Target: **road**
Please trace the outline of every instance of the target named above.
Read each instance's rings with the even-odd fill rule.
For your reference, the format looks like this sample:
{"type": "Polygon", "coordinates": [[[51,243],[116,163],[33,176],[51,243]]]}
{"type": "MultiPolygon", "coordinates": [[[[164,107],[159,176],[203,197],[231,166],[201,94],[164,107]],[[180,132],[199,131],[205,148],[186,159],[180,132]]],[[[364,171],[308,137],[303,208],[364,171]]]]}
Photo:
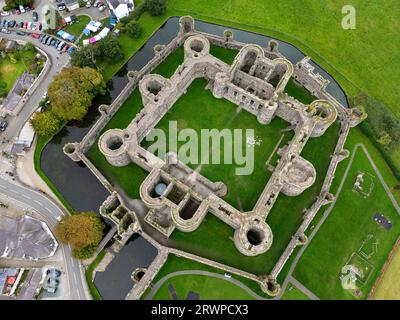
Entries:
{"type": "Polygon", "coordinates": [[[37,40],[29,36],[19,36],[13,32],[10,34],[1,34],[1,37],[8,39],[28,41],[32,43],[37,47],[47,53],[49,66],[47,72],[42,73],[38,81],[38,85],[34,91],[30,93],[24,106],[17,116],[13,117],[8,117],[9,124],[5,132],[2,133],[0,137],[10,141],[17,137],[22,127],[38,107],[39,103],[42,99],[44,92],[46,92],[48,86],[51,82],[54,76],[59,73],[64,66],[69,63],[69,56],[65,53],[61,54],[53,47],[44,45],[37,40]]]}
{"type": "MultiPolygon", "coordinates": [[[[0,178],[0,192],[7,196],[25,204],[27,208],[32,208],[41,214],[51,230],[53,230],[58,222],[57,217],[68,214],[65,209],[60,207],[60,206],[43,194],[26,187],[16,185],[0,178]]],[[[83,300],[87,299],[85,292],[86,281],[83,275],[83,269],[79,261],[73,258],[71,254],[71,248],[68,246],[60,245],[59,250],[62,250],[65,270],[68,278],[70,293],[70,298],[74,300],[83,300]]]]}
{"type": "Polygon", "coordinates": [[[147,300],[152,300],[154,296],[161,286],[168,280],[173,277],[183,275],[201,275],[221,279],[232,283],[238,286],[249,294],[253,297],[258,300],[269,300],[260,296],[245,285],[241,282],[233,278],[228,278],[221,274],[206,271],[198,270],[185,270],[183,271],[179,271],[173,272],[167,275],[162,278],[154,285],[149,293],[145,298],[147,300]]]}
{"type": "MultiPolygon", "coordinates": [[[[18,136],[20,130],[36,109],[53,77],[69,62],[69,56],[66,54],[60,54],[55,48],[41,44],[39,41],[28,36],[19,36],[14,33],[8,34],[2,34],[3,38],[18,40],[30,41],[37,47],[47,53],[49,66],[43,71],[38,80],[38,84],[34,91],[29,94],[24,106],[18,115],[14,117],[9,117],[9,124],[6,131],[2,133],[1,138],[12,142],[14,138],[18,136]]],[[[67,214],[66,210],[62,208],[51,199],[37,191],[0,179],[0,192],[16,200],[25,204],[27,208],[33,208],[42,215],[42,216],[52,231],[58,222],[57,217],[67,214]]],[[[65,269],[68,279],[71,299],[87,299],[85,292],[86,281],[84,278],[81,264],[76,260],[72,258],[70,246],[59,246],[62,251],[65,269]]],[[[5,147],[5,143],[0,146],[0,151],[5,147]]]]}

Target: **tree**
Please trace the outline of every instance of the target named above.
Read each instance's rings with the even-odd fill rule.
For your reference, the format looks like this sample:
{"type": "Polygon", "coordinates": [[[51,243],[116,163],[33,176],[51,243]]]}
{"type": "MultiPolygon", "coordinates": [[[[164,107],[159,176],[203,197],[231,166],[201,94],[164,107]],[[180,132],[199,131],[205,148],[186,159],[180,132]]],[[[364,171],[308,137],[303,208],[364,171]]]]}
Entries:
{"type": "Polygon", "coordinates": [[[91,105],[93,97],[99,94],[105,94],[105,84],[102,75],[97,71],[89,67],[80,68],[76,67],[72,67],[68,68],[64,68],[61,73],[55,76],[52,83],[48,86],[48,94],[52,112],[61,119],[66,121],[73,120],[82,120],[91,105]]]}
{"type": "Polygon", "coordinates": [[[64,122],[51,111],[46,111],[42,112],[35,113],[35,115],[31,118],[30,123],[37,134],[41,136],[51,137],[52,136],[59,132],[64,122]]]}
{"type": "Polygon", "coordinates": [[[109,36],[96,43],[91,44],[83,48],[78,51],[74,51],[71,57],[71,65],[78,67],[83,67],[87,66],[90,67],[95,68],[96,66],[97,59],[101,59],[110,62],[114,62],[122,60],[124,56],[121,46],[118,40],[111,36],[109,36]]]}
{"type": "Polygon", "coordinates": [[[111,62],[119,61],[124,58],[124,55],[121,47],[119,41],[115,38],[111,36],[107,36],[107,37],[103,39],[95,44],[95,49],[94,54],[95,52],[96,57],[101,57],[105,60],[111,62]]]}
{"type": "Polygon", "coordinates": [[[166,9],[166,4],[165,0],[145,0],[145,7],[148,12],[153,16],[159,16],[164,14],[166,9]]]}
{"type": "Polygon", "coordinates": [[[136,39],[141,37],[142,33],[142,28],[140,24],[136,21],[132,20],[134,21],[129,22],[126,26],[126,30],[127,32],[131,37],[136,39]]]}
{"type": "Polygon", "coordinates": [[[6,7],[9,9],[17,8],[20,5],[27,5],[34,2],[32,1],[34,0],[6,0],[5,3],[6,3],[6,7]]]}
{"type": "Polygon", "coordinates": [[[102,239],[103,233],[104,225],[98,216],[93,212],[86,213],[83,212],[63,217],[56,227],[55,230],[55,235],[60,242],[64,244],[69,244],[72,246],[74,258],[85,259],[91,256],[102,239]]]}
{"type": "Polygon", "coordinates": [[[30,52],[36,52],[36,48],[35,47],[31,42],[27,42],[22,48],[23,51],[30,52]]]}
{"type": "Polygon", "coordinates": [[[0,97],[2,97],[6,96],[8,92],[7,87],[7,83],[3,81],[0,81],[0,97]]]}
{"type": "Polygon", "coordinates": [[[76,50],[72,53],[71,58],[71,63],[73,66],[80,67],[84,67],[86,66],[91,67],[95,67],[96,65],[96,58],[95,51],[93,45],[89,45],[79,50],[76,50]]]}

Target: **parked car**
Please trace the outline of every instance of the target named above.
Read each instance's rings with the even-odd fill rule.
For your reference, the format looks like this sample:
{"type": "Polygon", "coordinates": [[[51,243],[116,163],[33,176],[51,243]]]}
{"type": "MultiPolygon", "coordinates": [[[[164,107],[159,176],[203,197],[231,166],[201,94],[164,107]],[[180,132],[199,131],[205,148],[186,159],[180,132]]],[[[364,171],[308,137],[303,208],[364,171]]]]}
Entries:
{"type": "Polygon", "coordinates": [[[1,27],[5,27],[7,24],[7,20],[3,20],[1,23],[1,27]]]}
{"type": "Polygon", "coordinates": [[[97,0],[95,1],[93,6],[97,8],[101,2],[100,0],[97,0]]]}
{"type": "Polygon", "coordinates": [[[24,22],[21,22],[18,24],[19,28],[23,28],[24,22]]]}
{"type": "Polygon", "coordinates": [[[17,9],[15,12],[16,15],[20,15],[21,14],[20,10],[17,9]]]}
{"type": "Polygon", "coordinates": [[[52,36],[51,38],[50,36],[46,42],[46,45],[51,45],[51,43],[53,40],[52,36]]]}
{"type": "Polygon", "coordinates": [[[106,6],[104,4],[102,5],[98,8],[100,12],[102,12],[106,10],[106,6]]]}
{"type": "Polygon", "coordinates": [[[7,29],[3,28],[1,30],[2,33],[9,34],[11,33],[11,31],[7,29]]]}
{"type": "Polygon", "coordinates": [[[8,23],[8,27],[14,28],[16,26],[17,22],[14,20],[13,20],[8,23]]]}
{"type": "Polygon", "coordinates": [[[35,30],[37,31],[41,31],[42,27],[41,23],[39,21],[37,24],[36,22],[36,26],[35,30]]]}
{"type": "Polygon", "coordinates": [[[23,28],[26,29],[28,25],[28,22],[24,22],[23,28]]]}
{"type": "Polygon", "coordinates": [[[58,11],[64,11],[66,8],[65,4],[63,3],[59,4],[57,6],[58,11]]]}
{"type": "Polygon", "coordinates": [[[36,22],[39,20],[38,13],[37,12],[33,12],[32,17],[33,17],[33,21],[36,22]]]}
{"type": "Polygon", "coordinates": [[[16,34],[21,36],[25,36],[27,34],[25,32],[21,31],[16,31],[16,34]]]}
{"type": "Polygon", "coordinates": [[[5,131],[8,125],[8,121],[4,119],[5,120],[1,120],[0,123],[0,131],[3,132],[5,131]]]}
{"type": "Polygon", "coordinates": [[[90,2],[88,1],[86,4],[86,8],[90,8],[92,6],[90,2]]]}
{"type": "Polygon", "coordinates": [[[31,37],[37,39],[41,38],[40,37],[40,35],[38,34],[33,33],[32,35],[31,33],[31,37]]]}
{"type": "Polygon", "coordinates": [[[60,52],[65,45],[65,42],[64,41],[60,41],[56,48],[57,48],[60,52]]]}
{"type": "Polygon", "coordinates": [[[0,16],[9,16],[10,14],[10,12],[8,11],[2,11],[0,14],[0,16]]]}
{"type": "Polygon", "coordinates": [[[67,52],[69,50],[70,46],[67,44],[66,43],[62,49],[63,52],[67,52]]]}
{"type": "Polygon", "coordinates": [[[19,5],[19,10],[22,14],[26,12],[26,11],[23,5],[19,5]]]}

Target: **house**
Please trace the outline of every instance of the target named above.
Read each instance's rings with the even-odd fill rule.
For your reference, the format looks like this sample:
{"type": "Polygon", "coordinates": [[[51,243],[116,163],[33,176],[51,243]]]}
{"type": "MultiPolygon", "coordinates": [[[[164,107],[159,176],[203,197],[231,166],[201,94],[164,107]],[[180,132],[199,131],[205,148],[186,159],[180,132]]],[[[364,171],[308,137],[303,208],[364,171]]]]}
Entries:
{"type": "Polygon", "coordinates": [[[79,8],[79,4],[78,0],[65,0],[64,2],[68,10],[71,11],[75,10],[79,8]]]}
{"type": "Polygon", "coordinates": [[[11,114],[18,105],[22,97],[32,84],[33,83],[35,78],[33,76],[26,72],[24,72],[21,76],[17,78],[13,86],[9,92],[3,103],[2,111],[11,114]]]}
{"type": "Polygon", "coordinates": [[[124,17],[128,16],[134,9],[134,5],[133,0],[107,0],[110,10],[115,17],[119,20],[124,17]]]}
{"type": "Polygon", "coordinates": [[[13,40],[9,40],[3,39],[0,42],[0,48],[6,52],[8,53],[14,51],[17,44],[17,42],[13,40]]]}

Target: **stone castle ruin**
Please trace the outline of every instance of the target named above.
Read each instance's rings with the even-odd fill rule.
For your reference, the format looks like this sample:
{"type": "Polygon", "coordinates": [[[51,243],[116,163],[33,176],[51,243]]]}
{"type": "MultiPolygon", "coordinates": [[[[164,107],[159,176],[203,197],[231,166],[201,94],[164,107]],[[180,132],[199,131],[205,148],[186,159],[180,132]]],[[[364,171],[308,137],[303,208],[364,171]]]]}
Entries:
{"type": "Polygon", "coordinates": [[[180,31],[168,46],[155,46],[155,57],[140,71],[129,72],[129,83],[112,105],[100,107],[101,117],[81,143],[66,144],[63,151],[75,161],[83,161],[113,194],[107,203],[114,203],[109,211],[121,230],[129,222],[136,221],[133,213],[121,208],[115,190],[83,154],[88,150],[108,121],[137,85],[143,101],[143,108],[125,129],[111,129],[101,135],[98,143],[101,151],[112,166],[125,166],[132,162],[150,172],[139,188],[141,200],[149,209],[144,220],[168,238],[175,228],[184,232],[191,232],[197,229],[209,211],[234,229],[234,243],[241,253],[248,256],[256,256],[269,250],[273,242],[273,231],[265,221],[280,192],[288,196],[297,196],[315,183],[316,173],[314,165],[300,155],[308,139],[322,136],[329,126],[338,120],[341,126],[340,136],[327,173],[320,195],[310,209],[306,210],[302,223],[271,273],[263,278],[230,269],[228,270],[260,282],[262,289],[273,296],[280,290],[275,280],[295,247],[307,243],[305,231],[321,206],[333,201],[334,197],[329,191],[338,162],[347,157],[349,153],[343,147],[350,128],[362,121],[365,115],[353,109],[346,109],[326,91],[328,81],[314,73],[307,57],[294,65],[279,52],[277,42],[271,40],[266,48],[234,41],[232,31],[226,31],[223,37],[197,32],[194,28],[194,20],[190,17],[181,17],[180,22],[180,31]],[[142,141],[186,91],[196,78],[205,78],[208,83],[206,89],[211,91],[215,98],[228,100],[255,116],[255,121],[267,125],[277,116],[289,122],[295,134],[290,142],[278,150],[280,158],[254,208],[248,212],[242,212],[222,199],[229,191],[223,181],[211,181],[180,161],[175,153],[169,152],[163,160],[149,152],[140,145],[142,141]],[[184,61],[169,79],[150,72],[182,44],[184,49],[184,61]],[[318,98],[310,104],[306,105],[283,92],[291,76],[318,98]],[[239,50],[233,64],[229,65],[210,54],[210,44],[239,50]]]}

